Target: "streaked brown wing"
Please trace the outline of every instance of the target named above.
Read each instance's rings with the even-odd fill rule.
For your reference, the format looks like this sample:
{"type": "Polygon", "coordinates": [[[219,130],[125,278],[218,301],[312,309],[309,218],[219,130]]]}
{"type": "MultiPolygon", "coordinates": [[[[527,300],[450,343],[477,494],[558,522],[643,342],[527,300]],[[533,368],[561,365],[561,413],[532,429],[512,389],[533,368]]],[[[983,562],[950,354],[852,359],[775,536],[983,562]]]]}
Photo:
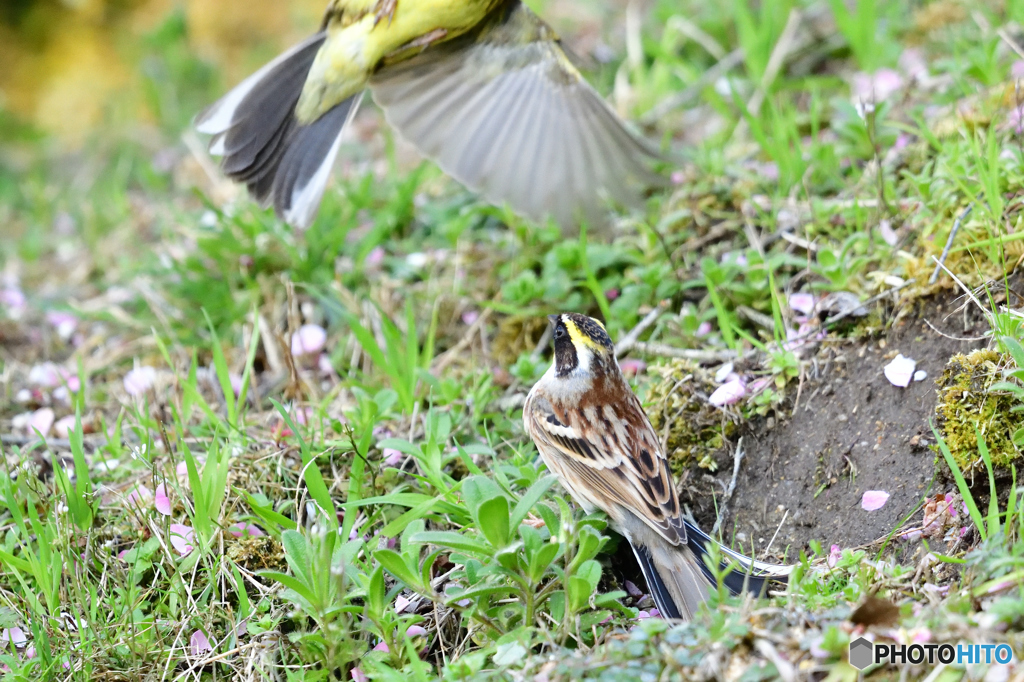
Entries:
{"type": "Polygon", "coordinates": [[[686,534],[670,469],[655,433],[635,396],[625,387],[630,399],[623,404],[614,404],[593,399],[599,393],[591,392],[584,402],[570,409],[559,409],[542,395],[532,395],[526,409],[527,427],[546,461],[550,463],[574,497],[583,497],[591,504],[606,511],[614,518],[618,515],[616,507],[629,511],[672,544],[685,543],[686,534]]]}
{"type": "Polygon", "coordinates": [[[386,66],[371,78],[370,88],[390,124],[425,155],[435,160],[446,172],[496,204],[507,202],[516,210],[538,221],[550,214],[565,228],[574,226],[581,217],[596,225],[605,222],[605,203],[610,199],[629,205],[638,203],[645,188],[664,182],[649,166],[659,155],[650,145],[629,131],[600,95],[584,80],[544,25],[523,7],[502,23],[447,45],[430,48],[406,62],[386,66]]]}

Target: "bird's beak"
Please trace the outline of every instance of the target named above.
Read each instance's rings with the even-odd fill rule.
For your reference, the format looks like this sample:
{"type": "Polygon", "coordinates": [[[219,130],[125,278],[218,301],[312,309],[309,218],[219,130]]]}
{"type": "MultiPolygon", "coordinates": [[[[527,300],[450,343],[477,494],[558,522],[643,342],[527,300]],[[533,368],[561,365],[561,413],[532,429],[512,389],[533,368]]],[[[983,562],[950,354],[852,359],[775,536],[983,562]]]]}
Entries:
{"type": "Polygon", "coordinates": [[[548,316],[549,321],[553,326],[558,324],[560,315],[556,314],[552,314],[548,316]]]}

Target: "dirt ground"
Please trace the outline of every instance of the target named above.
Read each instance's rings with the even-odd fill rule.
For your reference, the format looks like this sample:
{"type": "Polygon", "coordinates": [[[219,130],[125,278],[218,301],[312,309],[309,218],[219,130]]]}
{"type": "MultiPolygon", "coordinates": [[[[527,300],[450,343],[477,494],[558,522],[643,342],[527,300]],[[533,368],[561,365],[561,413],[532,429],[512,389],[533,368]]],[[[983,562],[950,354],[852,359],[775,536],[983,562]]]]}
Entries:
{"type": "MultiPolygon", "coordinates": [[[[944,483],[935,490],[935,454],[929,446],[936,442],[928,422],[934,419],[937,396],[936,383],[950,355],[983,347],[986,342],[975,340],[989,328],[973,306],[963,311],[959,301],[949,297],[919,304],[919,309],[891,326],[885,334],[871,340],[827,342],[817,354],[800,391],[799,399],[788,420],[762,418],[747,424],[741,432],[745,454],[733,494],[726,507],[722,524],[723,534],[735,547],[756,548],[757,556],[794,561],[811,540],[820,541],[827,552],[832,543],[853,548],[883,538],[909,520],[920,520],[923,496],[952,488],[944,483]],[[883,376],[883,368],[897,352],[914,359],[928,377],[905,388],[895,387],[883,376]],[[883,490],[891,496],[883,508],[868,513],[860,505],[866,490],[883,490]],[[769,554],[764,552],[775,535],[769,554]]],[[[720,467],[714,476],[695,476],[689,488],[701,491],[687,500],[701,526],[710,530],[716,517],[715,495],[719,505],[733,472],[733,454],[723,451],[717,459],[720,467]]],[[[899,549],[912,549],[906,541],[897,541],[899,549]]]]}

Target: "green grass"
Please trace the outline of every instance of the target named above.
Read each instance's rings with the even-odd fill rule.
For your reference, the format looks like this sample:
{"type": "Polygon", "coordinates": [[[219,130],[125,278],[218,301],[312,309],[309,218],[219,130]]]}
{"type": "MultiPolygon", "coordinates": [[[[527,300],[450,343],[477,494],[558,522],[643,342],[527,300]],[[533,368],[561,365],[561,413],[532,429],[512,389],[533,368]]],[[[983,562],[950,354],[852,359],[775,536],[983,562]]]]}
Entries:
{"type": "MultiPolygon", "coordinates": [[[[3,446],[6,464],[0,483],[0,628],[22,628],[36,655],[8,642],[0,653],[6,679],[221,679],[254,671],[255,679],[351,679],[353,668],[374,679],[655,679],[729,668],[747,679],[774,679],[791,663],[803,674],[857,679],[845,660],[852,607],[874,591],[903,604],[900,626],[943,642],[1004,628],[1019,649],[1022,510],[1015,479],[980,510],[961,475],[965,536],[939,570],[844,547],[835,559],[814,544],[785,592],[759,602],[719,596],[694,623],[671,628],[658,619],[635,620],[641,605],[617,584],[610,558],[617,542],[601,515],[585,516],[549,477],[521,426],[520,397],[547,366],[547,351],[535,353],[546,313],[567,309],[600,315],[619,339],[663,300],[672,303],[642,339],[687,348],[764,350],[771,391],[738,409],[740,416],[775,414],[797,392],[802,361],[786,348],[787,292],[848,290],[865,298],[888,288],[885,277],[916,278],[906,300],[920,296],[954,219],[974,200],[947,265],[972,286],[999,280],[1019,256],[1024,153],[1001,90],[1016,56],[971,16],[924,29],[907,3],[698,2],[657,0],[643,24],[640,60],[625,66],[619,30],[603,32],[616,55],[591,75],[638,118],[693,86],[698,96],[664,112],[652,130],[683,151],[682,179],[610,234],[566,235],[481,203],[429,164],[403,168],[387,130],[383,166],[357,168],[336,183],[311,229],[299,235],[243,199],[222,206],[210,181],[186,175],[193,159],[178,137],[192,115],[220,90],[218,71],[190,50],[185,16],[175,13],[137,44],[156,140],[99,130],[79,157],[69,159],[47,138],[0,110],[0,138],[18,154],[0,155],[0,263],[29,298],[21,318],[0,307],[2,393],[0,432],[11,433],[14,416],[51,400],[58,417],[73,416],[65,467],[37,477],[47,445],[26,435],[3,446]],[[912,84],[864,113],[851,101],[848,80],[854,72],[895,67],[909,47],[924,51],[933,84],[912,84]],[[803,46],[769,69],[791,10],[836,16],[835,39],[803,46]],[[17,404],[30,367],[46,358],[74,367],[83,385],[63,402],[46,394],[17,404]],[[291,334],[306,323],[327,329],[323,357],[290,357],[291,334]],[[139,396],[127,396],[121,380],[134,363],[158,369],[156,384],[139,396]],[[59,340],[42,316],[58,309],[75,313],[82,338],[59,340]],[[743,60],[711,83],[699,79],[736,48],[743,60]],[[237,538],[229,531],[237,524],[258,526],[263,536],[237,538]],[[174,172],[152,161],[166,147],[175,151],[174,172]],[[894,247],[881,237],[884,219],[903,237],[894,247]],[[152,494],[162,484],[172,508],[158,512],[152,494]]],[[[1021,327],[1004,311],[994,332],[1015,359],[999,389],[1020,396],[1021,327]]],[[[976,10],[993,28],[1008,24],[1000,9],[985,4],[976,10]]]]}

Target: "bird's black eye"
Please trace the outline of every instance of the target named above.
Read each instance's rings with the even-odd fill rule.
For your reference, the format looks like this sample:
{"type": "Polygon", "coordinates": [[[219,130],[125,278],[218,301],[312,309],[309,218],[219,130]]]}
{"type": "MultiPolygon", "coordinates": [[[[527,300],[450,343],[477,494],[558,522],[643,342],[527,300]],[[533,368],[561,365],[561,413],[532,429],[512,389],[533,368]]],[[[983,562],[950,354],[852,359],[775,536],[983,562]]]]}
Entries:
{"type": "Polygon", "coordinates": [[[555,339],[559,339],[563,337],[564,336],[566,332],[564,328],[560,326],[555,329],[554,336],[555,339]]]}

